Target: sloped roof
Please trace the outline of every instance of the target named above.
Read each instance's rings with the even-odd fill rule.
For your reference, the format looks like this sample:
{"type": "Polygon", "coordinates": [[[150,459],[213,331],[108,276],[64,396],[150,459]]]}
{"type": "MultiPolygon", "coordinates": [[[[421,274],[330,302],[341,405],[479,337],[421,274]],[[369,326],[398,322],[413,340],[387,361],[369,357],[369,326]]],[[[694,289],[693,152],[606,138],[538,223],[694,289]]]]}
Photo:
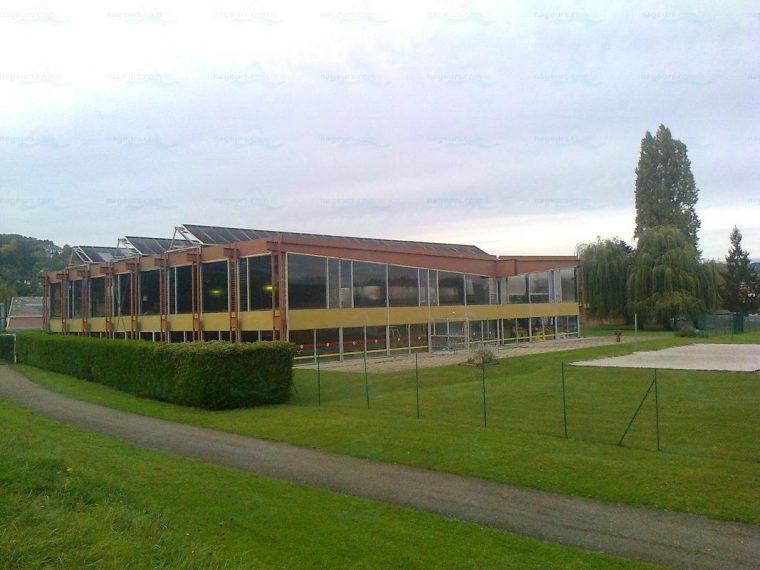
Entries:
{"type": "Polygon", "coordinates": [[[272,237],[279,235],[288,236],[308,237],[341,241],[356,244],[379,245],[394,247],[404,247],[442,252],[449,252],[476,255],[489,255],[475,245],[454,244],[383,239],[328,235],[254,229],[250,229],[210,226],[191,224],[184,224],[180,226],[201,243],[205,245],[216,245],[272,237]]]}
{"type": "Polygon", "coordinates": [[[135,256],[134,252],[123,248],[100,246],[73,246],[72,251],[82,263],[107,263],[118,259],[122,259],[135,256]]]}
{"type": "Polygon", "coordinates": [[[132,236],[125,236],[124,241],[142,255],[160,254],[170,250],[188,246],[192,244],[181,237],[176,239],[132,236]]]}

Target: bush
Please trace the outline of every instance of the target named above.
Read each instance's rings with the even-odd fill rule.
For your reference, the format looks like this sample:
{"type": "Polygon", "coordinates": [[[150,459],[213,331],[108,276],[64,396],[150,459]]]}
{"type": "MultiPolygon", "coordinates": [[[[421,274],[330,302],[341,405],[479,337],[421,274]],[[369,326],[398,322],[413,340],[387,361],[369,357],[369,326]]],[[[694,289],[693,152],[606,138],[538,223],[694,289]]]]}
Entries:
{"type": "Polygon", "coordinates": [[[480,349],[475,352],[472,356],[468,358],[467,363],[478,367],[485,366],[497,363],[497,358],[494,353],[490,350],[486,349],[480,349]]]}
{"type": "Polygon", "coordinates": [[[2,334],[0,337],[0,362],[13,362],[14,358],[14,354],[15,340],[13,335],[9,334],[2,334]]]}
{"type": "Polygon", "coordinates": [[[233,344],[221,341],[174,344],[102,339],[84,337],[31,333],[18,335],[17,361],[96,382],[139,396],[208,409],[228,409],[286,402],[289,398],[293,380],[292,366],[295,346],[284,342],[262,342],[251,344],[233,344]]]}
{"type": "Polygon", "coordinates": [[[707,332],[696,328],[690,325],[684,325],[679,328],[678,335],[682,337],[699,338],[704,338],[708,336],[707,332]]]}

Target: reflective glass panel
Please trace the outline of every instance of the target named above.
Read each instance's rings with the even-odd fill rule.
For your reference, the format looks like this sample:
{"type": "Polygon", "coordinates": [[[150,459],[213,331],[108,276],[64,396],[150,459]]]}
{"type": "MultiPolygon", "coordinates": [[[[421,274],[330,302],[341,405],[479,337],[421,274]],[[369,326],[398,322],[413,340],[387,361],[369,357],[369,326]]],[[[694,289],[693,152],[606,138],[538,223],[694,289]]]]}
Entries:
{"type": "Polygon", "coordinates": [[[226,259],[219,261],[202,263],[202,283],[201,287],[202,293],[202,309],[204,313],[217,312],[226,312],[229,310],[228,303],[228,263],[226,259]]]}
{"type": "Polygon", "coordinates": [[[404,267],[388,265],[388,288],[389,304],[392,307],[409,306],[418,306],[419,300],[418,269],[414,268],[404,267]]]}
{"type": "Polygon", "coordinates": [[[463,274],[443,271],[438,271],[438,297],[440,305],[460,305],[464,304],[464,279],[463,274]]]}
{"type": "Polygon", "coordinates": [[[105,277],[99,277],[90,279],[90,317],[105,317],[106,313],[105,277]]]}
{"type": "Polygon", "coordinates": [[[288,254],[287,258],[288,266],[288,307],[294,309],[327,308],[327,289],[326,258],[304,255],[288,254]]]}
{"type": "Polygon", "coordinates": [[[139,271],[139,290],[140,294],[139,301],[139,315],[155,315],[159,314],[159,309],[160,279],[159,270],[139,271]]]}
{"type": "Polygon", "coordinates": [[[382,307],[386,306],[386,265],[366,262],[361,262],[355,261],[353,264],[354,307],[382,307]]]}

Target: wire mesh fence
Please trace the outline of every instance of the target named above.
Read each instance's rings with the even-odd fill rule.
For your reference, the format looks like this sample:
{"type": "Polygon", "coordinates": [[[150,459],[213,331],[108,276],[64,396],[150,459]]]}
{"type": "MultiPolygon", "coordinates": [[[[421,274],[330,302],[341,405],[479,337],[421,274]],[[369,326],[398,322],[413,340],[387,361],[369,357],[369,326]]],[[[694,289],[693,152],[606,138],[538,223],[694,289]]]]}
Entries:
{"type": "Polygon", "coordinates": [[[757,374],[643,369],[580,368],[554,359],[545,364],[501,361],[495,365],[483,367],[462,365],[439,368],[412,367],[404,371],[381,372],[382,365],[369,359],[351,371],[325,370],[323,366],[298,370],[295,403],[339,408],[348,407],[464,426],[531,433],[627,447],[719,458],[760,461],[760,422],[757,415],[760,399],[757,374]]]}

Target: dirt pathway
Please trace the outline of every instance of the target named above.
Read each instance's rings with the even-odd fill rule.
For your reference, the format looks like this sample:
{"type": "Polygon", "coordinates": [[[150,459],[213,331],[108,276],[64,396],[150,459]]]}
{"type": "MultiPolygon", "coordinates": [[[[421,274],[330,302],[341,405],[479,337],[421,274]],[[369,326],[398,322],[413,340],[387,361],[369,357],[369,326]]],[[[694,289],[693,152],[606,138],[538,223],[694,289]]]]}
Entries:
{"type": "Polygon", "coordinates": [[[72,399],[42,388],[7,366],[0,366],[0,398],[22,406],[36,413],[145,447],[198,459],[206,462],[355,496],[394,504],[500,529],[557,543],[581,547],[623,557],[684,568],[760,568],[760,526],[713,521],[700,516],[619,505],[595,500],[559,495],[472,478],[392,464],[380,463],[146,417],[72,399]]]}

